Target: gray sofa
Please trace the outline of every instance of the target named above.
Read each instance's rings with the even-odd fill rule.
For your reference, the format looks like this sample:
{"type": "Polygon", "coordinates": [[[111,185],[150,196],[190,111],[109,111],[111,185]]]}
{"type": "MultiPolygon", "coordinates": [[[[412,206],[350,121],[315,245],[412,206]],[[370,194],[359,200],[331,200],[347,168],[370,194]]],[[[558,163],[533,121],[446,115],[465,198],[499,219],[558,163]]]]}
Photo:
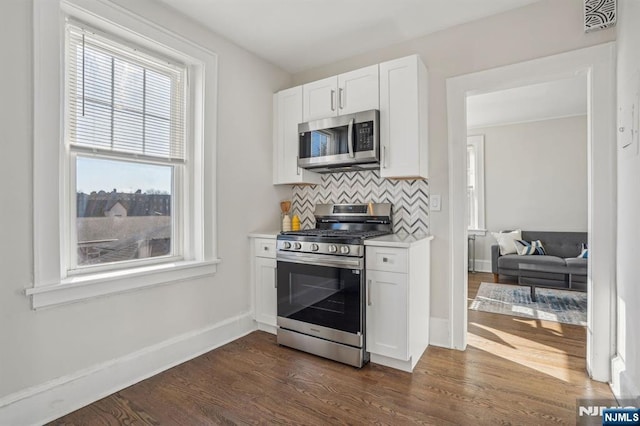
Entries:
{"type": "MultiPolygon", "coordinates": [[[[526,241],[540,240],[547,255],[531,255],[523,256],[515,254],[501,255],[498,244],[491,246],[492,266],[492,271],[494,275],[494,282],[498,282],[501,275],[517,280],[519,275],[519,264],[523,263],[539,265],[543,271],[545,266],[559,267],[572,274],[572,288],[586,290],[586,282],[588,259],[576,258],[581,252],[582,243],[587,244],[587,232],[554,232],[532,231],[522,231],[522,239],[526,241]]],[[[529,280],[533,279],[537,285],[552,287],[566,288],[568,275],[541,271],[539,272],[528,272],[527,276],[529,280]]]]}

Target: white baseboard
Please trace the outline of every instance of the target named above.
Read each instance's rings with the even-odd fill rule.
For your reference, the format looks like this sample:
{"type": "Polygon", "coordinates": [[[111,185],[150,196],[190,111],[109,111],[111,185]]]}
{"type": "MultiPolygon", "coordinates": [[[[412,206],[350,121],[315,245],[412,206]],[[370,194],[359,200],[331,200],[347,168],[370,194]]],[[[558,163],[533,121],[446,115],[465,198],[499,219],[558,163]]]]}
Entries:
{"type": "Polygon", "coordinates": [[[612,377],[612,381],[610,386],[614,395],[618,400],[628,398],[632,398],[634,399],[640,397],[640,390],[629,375],[624,361],[617,355],[612,361],[611,365],[612,377]]]}
{"type": "Polygon", "coordinates": [[[399,360],[385,356],[371,353],[370,356],[370,362],[376,364],[382,365],[409,373],[412,373],[413,369],[415,366],[415,362],[413,362],[411,358],[407,361],[399,360]]]}
{"type": "Polygon", "coordinates": [[[429,327],[429,337],[430,335],[429,343],[430,345],[448,348],[451,348],[451,339],[449,333],[449,320],[443,318],[431,317],[429,327]]]}
{"type": "Polygon", "coordinates": [[[277,326],[272,325],[259,322],[257,322],[257,329],[263,331],[276,335],[277,333],[277,326]]]}
{"type": "Polygon", "coordinates": [[[82,370],[7,396],[0,400],[0,425],[34,425],[46,423],[120,390],[239,338],[255,330],[256,326],[250,313],[245,313],[199,330],[178,336],[119,358],[108,361],[87,369],[82,370]]]}
{"type": "MultiPolygon", "coordinates": [[[[482,272],[491,273],[492,271],[491,264],[491,260],[476,259],[475,264],[475,271],[478,272],[482,272]]],[[[469,267],[470,268],[471,266],[471,261],[469,267]]]]}
{"type": "Polygon", "coordinates": [[[612,391],[616,399],[620,399],[623,394],[621,387],[621,375],[626,369],[624,361],[618,356],[617,356],[612,359],[611,364],[611,371],[612,379],[610,385],[612,391]]]}

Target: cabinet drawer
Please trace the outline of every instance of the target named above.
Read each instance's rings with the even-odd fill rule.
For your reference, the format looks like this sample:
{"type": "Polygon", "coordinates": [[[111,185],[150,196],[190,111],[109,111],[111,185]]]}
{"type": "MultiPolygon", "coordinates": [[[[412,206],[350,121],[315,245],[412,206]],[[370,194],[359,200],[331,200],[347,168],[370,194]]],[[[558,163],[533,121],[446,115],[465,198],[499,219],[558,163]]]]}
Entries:
{"type": "Polygon", "coordinates": [[[276,241],[268,239],[256,239],[254,245],[255,243],[255,256],[259,257],[274,258],[276,257],[276,241]]]}
{"type": "Polygon", "coordinates": [[[406,249],[398,248],[374,247],[366,247],[366,268],[372,270],[393,272],[406,273],[408,272],[408,255],[406,249]]]}

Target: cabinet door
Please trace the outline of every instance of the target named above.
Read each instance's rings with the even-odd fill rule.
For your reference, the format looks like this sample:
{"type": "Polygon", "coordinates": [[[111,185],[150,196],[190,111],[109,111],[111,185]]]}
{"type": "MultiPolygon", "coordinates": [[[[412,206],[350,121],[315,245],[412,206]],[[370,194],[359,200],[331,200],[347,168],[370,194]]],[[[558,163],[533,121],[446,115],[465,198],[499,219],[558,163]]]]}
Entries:
{"type": "Polygon", "coordinates": [[[407,274],[366,270],[367,286],[366,334],[367,350],[372,353],[404,361],[409,360],[408,335],[407,274]]]}
{"type": "Polygon", "coordinates": [[[342,74],[338,76],[338,109],[340,115],[354,113],[374,109],[379,109],[379,75],[378,64],[372,66],[342,74]]]}
{"type": "Polygon", "coordinates": [[[257,257],[255,259],[255,302],[255,318],[257,322],[267,324],[276,327],[277,305],[276,272],[276,259],[257,257]]]}
{"type": "Polygon", "coordinates": [[[316,81],[303,85],[303,122],[330,117],[338,116],[337,97],[337,77],[333,76],[328,78],[316,81]]]}
{"type": "Polygon", "coordinates": [[[281,91],[274,95],[274,172],[273,184],[286,184],[307,183],[316,184],[320,182],[320,176],[316,173],[299,168],[297,164],[299,139],[298,124],[302,122],[302,85],[293,88],[281,91]]]}
{"type": "Polygon", "coordinates": [[[381,177],[427,177],[427,159],[426,92],[426,70],[416,55],[380,64],[380,118],[381,156],[381,177]]]}

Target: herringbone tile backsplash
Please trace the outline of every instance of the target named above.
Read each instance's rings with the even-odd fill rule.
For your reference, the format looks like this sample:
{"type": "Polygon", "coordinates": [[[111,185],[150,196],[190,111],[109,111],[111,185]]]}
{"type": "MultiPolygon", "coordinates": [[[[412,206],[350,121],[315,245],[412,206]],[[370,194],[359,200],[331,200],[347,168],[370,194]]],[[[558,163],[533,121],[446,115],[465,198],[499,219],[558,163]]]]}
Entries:
{"type": "Polygon", "coordinates": [[[366,203],[370,202],[379,203],[387,202],[393,204],[393,228],[395,233],[404,232],[413,234],[418,233],[429,233],[429,189],[428,182],[424,180],[391,180],[380,177],[377,171],[354,172],[323,174],[321,185],[293,185],[292,204],[292,214],[296,214],[300,217],[302,230],[315,227],[314,212],[315,205],[319,203],[366,203]]]}

